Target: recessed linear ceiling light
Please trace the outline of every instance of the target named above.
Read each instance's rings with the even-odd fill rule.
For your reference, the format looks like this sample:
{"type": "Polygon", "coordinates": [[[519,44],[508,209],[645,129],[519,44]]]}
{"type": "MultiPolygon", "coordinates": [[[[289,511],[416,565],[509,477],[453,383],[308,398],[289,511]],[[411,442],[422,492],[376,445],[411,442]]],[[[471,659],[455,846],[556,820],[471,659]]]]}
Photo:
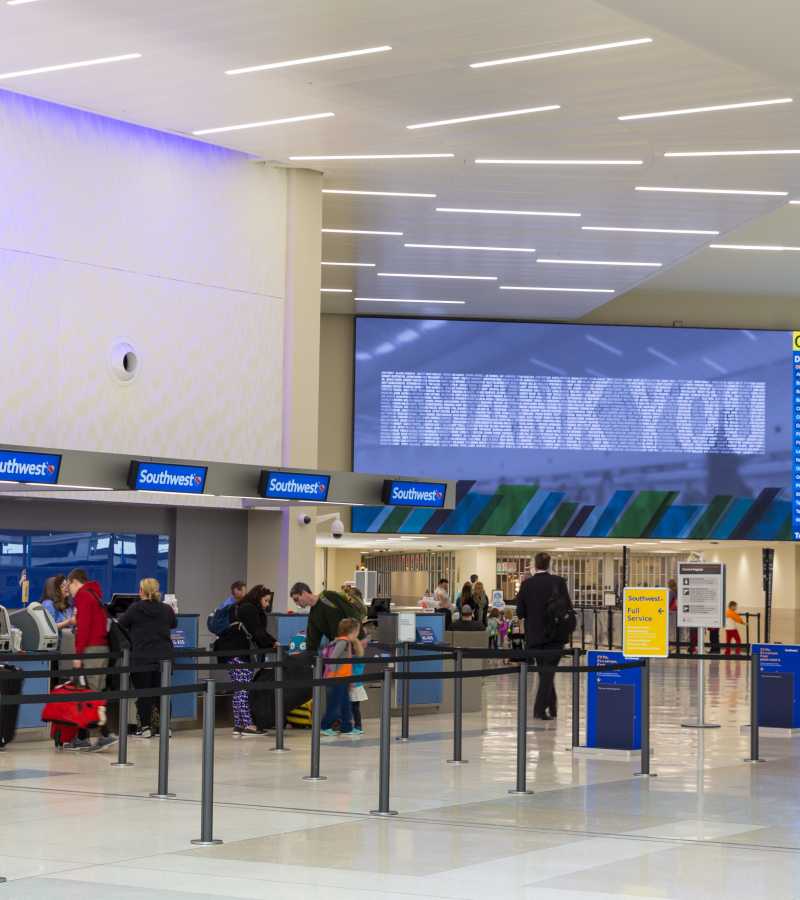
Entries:
{"type": "Polygon", "coordinates": [[[345,195],[368,196],[405,197],[414,198],[436,198],[437,194],[433,193],[399,192],[385,191],[350,190],[337,189],[322,189],[323,194],[345,195]]]}
{"type": "Polygon", "coordinates": [[[479,62],[470,64],[470,68],[482,68],[515,63],[593,52],[652,43],[653,39],[648,37],[608,43],[539,53],[479,62]]]}
{"type": "Polygon", "coordinates": [[[791,205],[800,205],[800,199],[795,199],[797,200],[790,200],[789,203],[791,205]]]}
{"type": "Polygon", "coordinates": [[[767,100],[735,103],[692,108],[677,109],[658,112],[645,113],[617,116],[618,120],[624,121],[694,114],[699,113],[741,109],[773,105],[792,103],[794,98],[779,98],[767,100]]]}
{"type": "Polygon", "coordinates": [[[643,160],[625,159],[507,159],[480,158],[475,160],[475,164],[496,165],[522,165],[563,166],[575,165],[582,166],[637,166],[643,164],[643,160]]]}
{"type": "Polygon", "coordinates": [[[366,263],[337,261],[322,261],[321,266],[340,267],[375,267],[377,264],[366,263]]]}
{"type": "Polygon", "coordinates": [[[409,130],[414,130],[485,120],[518,116],[548,111],[552,111],[561,109],[561,105],[548,105],[539,107],[518,109],[478,115],[460,117],[409,125],[405,127],[409,130]]]}
{"type": "Polygon", "coordinates": [[[721,232],[717,230],[681,229],[659,228],[637,227],[593,226],[582,226],[582,230],[608,232],[622,232],[645,233],[667,234],[690,235],[717,235],[721,232]]]}
{"type": "Polygon", "coordinates": [[[503,215],[566,217],[580,217],[581,213],[567,212],[539,211],[522,210],[466,208],[459,208],[437,207],[436,212],[476,214],[503,215]]]}
{"type": "Polygon", "coordinates": [[[644,267],[661,267],[662,263],[656,262],[621,261],[601,260],[554,259],[543,258],[539,258],[536,263],[567,265],[588,265],[611,266],[644,267]]]}
{"type": "Polygon", "coordinates": [[[709,244],[709,248],[716,249],[743,250],[778,252],[789,251],[800,251],[800,246],[774,245],[738,244],[709,244]]]}
{"type": "Polygon", "coordinates": [[[501,285],[499,290],[520,291],[547,292],[589,293],[595,293],[610,294],[617,293],[615,289],[577,288],[541,286],[523,286],[501,285]]]}
{"type": "Polygon", "coordinates": [[[379,272],[377,277],[413,278],[436,279],[463,280],[497,281],[498,277],[494,276],[459,275],[441,274],[404,273],[379,272]]]}
{"type": "Polygon", "coordinates": [[[428,300],[412,299],[355,297],[355,302],[382,303],[394,303],[417,304],[456,305],[465,305],[467,301],[459,300],[428,300]]]}
{"type": "Polygon", "coordinates": [[[383,231],[375,230],[355,229],[323,228],[321,228],[322,233],[348,234],[361,235],[394,236],[403,236],[403,232],[395,231],[383,231]]]}
{"type": "Polygon", "coordinates": [[[429,249],[452,250],[482,251],[501,252],[533,253],[537,251],[535,248],[508,247],[488,246],[462,245],[450,245],[419,243],[405,243],[403,247],[410,248],[429,249]]]}
{"type": "Polygon", "coordinates": [[[134,53],[115,56],[99,58],[35,68],[15,71],[0,74],[0,80],[3,80],[26,76],[93,66],[104,64],[138,59],[142,58],[142,54],[138,53],[134,53]]]}
{"type": "Polygon", "coordinates": [[[229,70],[225,71],[225,75],[237,75],[314,63],[372,54],[390,51],[392,47],[387,44],[382,46],[315,56],[284,61],[251,66],[229,70]]]}
{"type": "Polygon", "coordinates": [[[251,129],[270,126],[286,124],[333,117],[335,114],[331,112],[320,113],[305,115],[254,122],[236,125],[211,128],[193,131],[192,134],[196,136],[251,129]]]}
{"type": "Polygon", "coordinates": [[[800,155],[800,149],[761,149],[757,150],[724,150],[702,151],[691,151],[669,152],[664,153],[664,157],[671,158],[704,157],[729,157],[752,156],[793,155],[800,155]]]}
{"type": "Polygon", "coordinates": [[[38,0],[7,0],[7,5],[15,6],[16,5],[21,5],[34,2],[38,2],[38,0]]]}
{"type": "Polygon", "coordinates": [[[788,192],[784,191],[747,190],[733,189],[719,189],[697,188],[642,186],[636,186],[635,191],[658,192],[693,193],[704,194],[729,195],[760,196],[788,196],[788,192]]]}
{"type": "Polygon", "coordinates": [[[349,294],[354,292],[350,289],[338,288],[321,288],[321,293],[345,293],[349,294]]]}
{"type": "Polygon", "coordinates": [[[315,155],[289,156],[290,161],[314,161],[337,160],[379,160],[414,159],[454,158],[455,154],[451,153],[411,153],[407,154],[361,154],[315,155]]]}

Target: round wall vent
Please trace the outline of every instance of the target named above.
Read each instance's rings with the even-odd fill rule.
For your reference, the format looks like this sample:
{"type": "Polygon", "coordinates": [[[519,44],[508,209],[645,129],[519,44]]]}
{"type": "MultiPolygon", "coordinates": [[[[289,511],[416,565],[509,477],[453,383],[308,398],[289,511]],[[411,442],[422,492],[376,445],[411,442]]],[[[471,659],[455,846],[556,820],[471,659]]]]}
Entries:
{"type": "Polygon", "coordinates": [[[118,341],[112,346],[111,355],[111,367],[116,379],[122,382],[130,382],[136,377],[140,364],[140,360],[139,355],[134,347],[128,341],[118,341]]]}

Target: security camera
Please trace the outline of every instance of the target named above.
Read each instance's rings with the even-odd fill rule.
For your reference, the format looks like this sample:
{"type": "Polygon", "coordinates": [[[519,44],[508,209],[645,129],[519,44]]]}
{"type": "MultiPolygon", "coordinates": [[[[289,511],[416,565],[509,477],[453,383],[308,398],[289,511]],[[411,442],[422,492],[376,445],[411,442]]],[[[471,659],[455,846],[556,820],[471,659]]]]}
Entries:
{"type": "Polygon", "coordinates": [[[300,512],[297,518],[298,523],[302,526],[306,526],[312,523],[313,519],[309,514],[300,512]]]}
{"type": "Polygon", "coordinates": [[[343,522],[337,518],[332,522],[331,529],[331,534],[334,539],[341,539],[345,531],[345,527],[343,522]]]}

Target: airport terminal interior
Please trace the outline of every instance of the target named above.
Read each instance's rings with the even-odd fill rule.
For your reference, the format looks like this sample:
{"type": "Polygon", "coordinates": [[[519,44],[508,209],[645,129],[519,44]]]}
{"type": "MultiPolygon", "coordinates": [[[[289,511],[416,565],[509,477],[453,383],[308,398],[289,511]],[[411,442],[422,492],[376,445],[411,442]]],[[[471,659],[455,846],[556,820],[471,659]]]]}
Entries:
{"type": "Polygon", "coordinates": [[[291,0],[0,0],[0,817],[0,900],[209,900],[215,898],[642,900],[787,900],[800,896],[800,478],[800,6],[790,0],[558,0],[291,0]]]}

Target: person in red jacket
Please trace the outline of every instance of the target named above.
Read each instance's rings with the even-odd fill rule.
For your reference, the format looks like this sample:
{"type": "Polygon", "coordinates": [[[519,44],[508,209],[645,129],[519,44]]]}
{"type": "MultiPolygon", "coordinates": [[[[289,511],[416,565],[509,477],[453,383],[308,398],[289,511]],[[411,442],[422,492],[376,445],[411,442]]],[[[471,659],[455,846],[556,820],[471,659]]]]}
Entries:
{"type": "MultiPolygon", "coordinates": [[[[68,588],[74,602],[76,623],[75,630],[75,650],[77,654],[92,653],[109,653],[108,626],[108,614],[102,602],[102,589],[98,582],[89,580],[85,571],[81,569],[73,569],[67,577],[68,588]]],[[[94,744],[89,743],[88,733],[81,731],[74,741],[65,744],[64,749],[100,751],[116,743],[119,737],[110,733],[107,723],[105,707],[101,707],[100,736],[94,744]]],[[[90,690],[100,692],[105,689],[106,675],[88,675],[85,679],[90,690]]],[[[107,656],[87,660],[86,668],[106,668],[109,661],[107,656]]],[[[84,667],[82,660],[75,660],[74,667],[79,670],[84,667]]]]}

